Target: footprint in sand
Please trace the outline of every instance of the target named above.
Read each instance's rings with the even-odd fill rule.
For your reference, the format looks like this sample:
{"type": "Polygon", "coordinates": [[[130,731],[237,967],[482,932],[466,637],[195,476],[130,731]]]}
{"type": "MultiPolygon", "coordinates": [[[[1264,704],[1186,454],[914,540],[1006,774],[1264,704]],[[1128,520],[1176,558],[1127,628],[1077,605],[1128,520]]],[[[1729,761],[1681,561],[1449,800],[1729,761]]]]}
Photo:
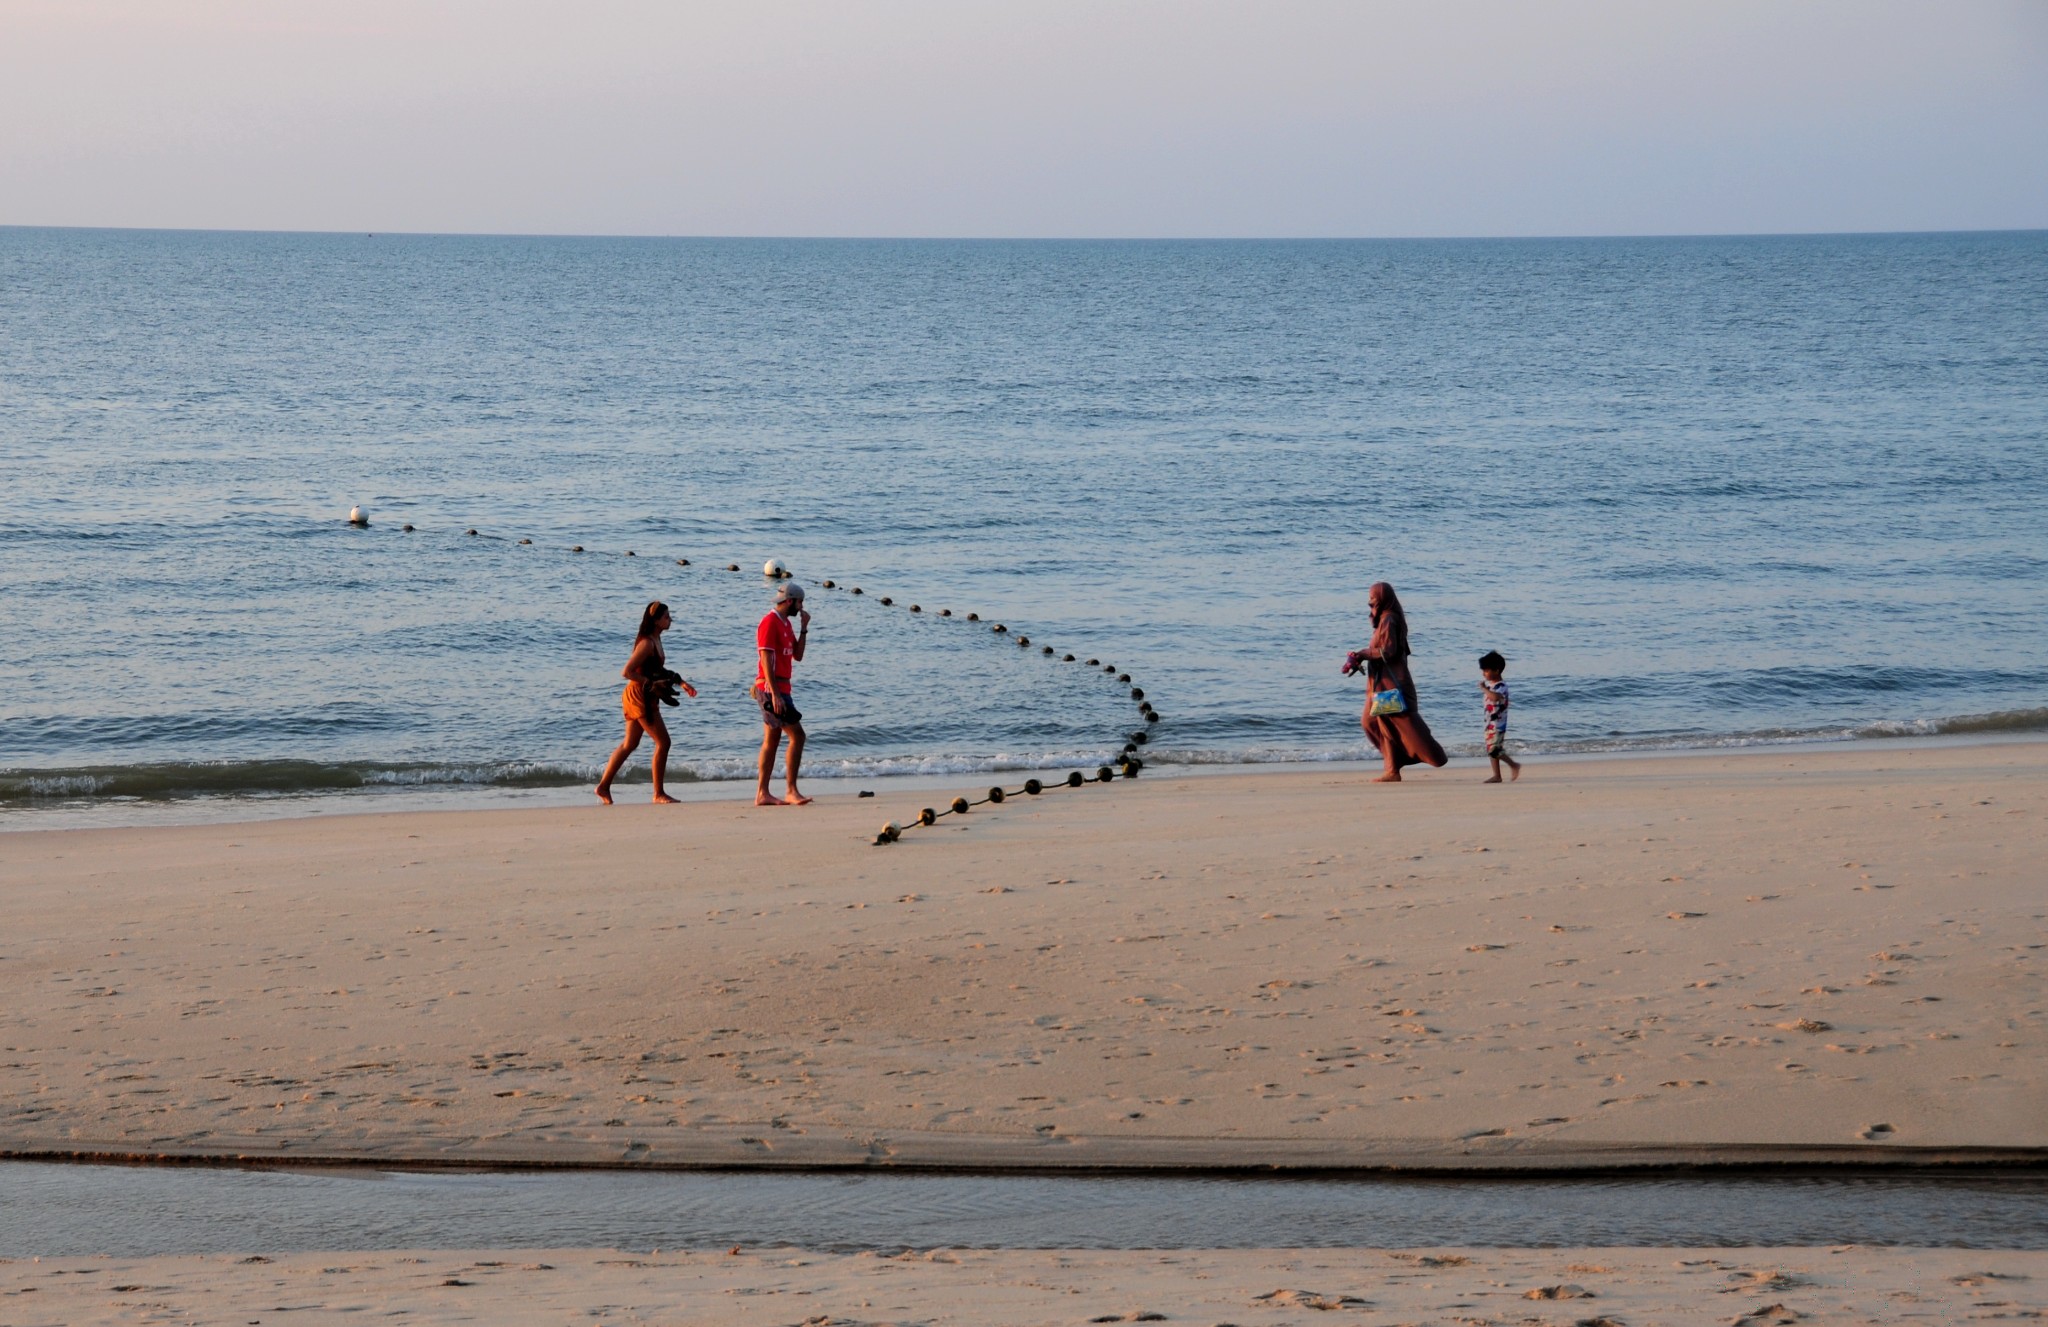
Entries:
{"type": "Polygon", "coordinates": [[[1860,1132],[1858,1136],[1867,1141],[1890,1140],[1895,1132],[1894,1126],[1887,1123],[1876,1123],[1868,1126],[1860,1132]]]}
{"type": "Polygon", "coordinates": [[[1330,1295],[1302,1289],[1281,1289],[1254,1297],[1257,1302],[1284,1307],[1298,1307],[1325,1311],[1369,1307],[1369,1300],[1349,1295],[1330,1295]]]}
{"type": "Polygon", "coordinates": [[[1596,1297],[1594,1293],[1575,1283],[1557,1285],[1534,1288],[1524,1293],[1524,1298],[1532,1300],[1563,1300],[1596,1297]]]}

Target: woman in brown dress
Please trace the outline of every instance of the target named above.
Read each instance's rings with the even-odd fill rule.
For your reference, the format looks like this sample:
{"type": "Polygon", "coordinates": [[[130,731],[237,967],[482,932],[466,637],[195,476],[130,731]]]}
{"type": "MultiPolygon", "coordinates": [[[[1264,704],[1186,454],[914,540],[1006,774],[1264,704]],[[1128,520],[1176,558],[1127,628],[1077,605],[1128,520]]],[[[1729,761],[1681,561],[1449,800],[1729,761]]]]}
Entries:
{"type": "Polygon", "coordinates": [[[1352,670],[1362,661],[1370,683],[1363,720],[1365,736],[1385,761],[1385,771],[1375,782],[1401,782],[1401,767],[1419,763],[1441,768],[1448,758],[1423,721],[1408,661],[1410,652],[1405,614],[1392,586],[1384,581],[1371,585],[1368,599],[1374,633],[1368,646],[1354,654],[1352,670]],[[1403,706],[1399,713],[1374,715],[1374,696],[1387,691],[1398,691],[1403,706]]]}
{"type": "Polygon", "coordinates": [[[654,803],[669,804],[677,800],[665,793],[665,768],[671,742],[656,691],[657,685],[669,678],[692,698],[697,694],[692,684],[668,673],[660,636],[673,624],[667,605],[656,600],[646,606],[631,655],[621,674],[626,681],[621,702],[625,728],[623,739],[611,755],[595,792],[601,803],[612,805],[611,786],[614,778],[640,742],[643,733],[653,739],[652,772],[654,803]]]}

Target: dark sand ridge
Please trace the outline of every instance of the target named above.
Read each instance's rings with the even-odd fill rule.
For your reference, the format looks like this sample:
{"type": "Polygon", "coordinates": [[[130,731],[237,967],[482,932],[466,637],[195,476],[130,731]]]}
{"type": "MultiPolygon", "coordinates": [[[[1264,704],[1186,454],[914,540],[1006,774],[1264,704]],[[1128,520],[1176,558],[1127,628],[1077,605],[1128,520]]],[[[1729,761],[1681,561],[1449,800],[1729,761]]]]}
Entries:
{"type": "Polygon", "coordinates": [[[2048,843],[2048,743],[1764,753],[1536,766],[1518,786],[1485,788],[1465,765],[1384,789],[1346,771],[1142,781],[981,809],[885,848],[868,842],[895,800],[828,799],[803,811],[726,804],[332,817],[235,825],[16,834],[0,838],[0,882],[13,921],[0,941],[1,1150],[15,1155],[241,1156],[421,1163],[1069,1166],[1576,1166],[1711,1161],[2028,1159],[2048,1146],[2048,926],[2038,867],[2048,843]]]}

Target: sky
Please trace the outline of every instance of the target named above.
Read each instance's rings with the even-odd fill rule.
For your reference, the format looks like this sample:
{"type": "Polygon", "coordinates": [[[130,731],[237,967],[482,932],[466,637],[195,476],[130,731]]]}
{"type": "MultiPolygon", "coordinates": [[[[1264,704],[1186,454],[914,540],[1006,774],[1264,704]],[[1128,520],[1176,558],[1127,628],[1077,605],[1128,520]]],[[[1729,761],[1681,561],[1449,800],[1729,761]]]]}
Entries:
{"type": "Polygon", "coordinates": [[[1207,237],[1680,234],[2048,228],[2048,0],[1053,0],[0,0],[0,225],[672,235],[1207,237]]]}

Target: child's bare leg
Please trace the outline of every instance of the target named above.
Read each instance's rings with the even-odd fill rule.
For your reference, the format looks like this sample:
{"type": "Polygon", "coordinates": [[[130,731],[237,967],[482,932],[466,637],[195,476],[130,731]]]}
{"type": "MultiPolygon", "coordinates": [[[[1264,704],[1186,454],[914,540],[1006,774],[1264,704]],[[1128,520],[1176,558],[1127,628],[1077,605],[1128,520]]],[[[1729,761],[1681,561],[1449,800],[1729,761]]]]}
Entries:
{"type": "Polygon", "coordinates": [[[1500,758],[1510,767],[1510,781],[1518,780],[1521,772],[1521,763],[1508,756],[1504,755],[1500,758]]]}
{"type": "Polygon", "coordinates": [[[1502,783],[1501,769],[1502,757],[1490,753],[1489,757],[1491,762],[1492,775],[1482,782],[1488,783],[1502,783]]]}

